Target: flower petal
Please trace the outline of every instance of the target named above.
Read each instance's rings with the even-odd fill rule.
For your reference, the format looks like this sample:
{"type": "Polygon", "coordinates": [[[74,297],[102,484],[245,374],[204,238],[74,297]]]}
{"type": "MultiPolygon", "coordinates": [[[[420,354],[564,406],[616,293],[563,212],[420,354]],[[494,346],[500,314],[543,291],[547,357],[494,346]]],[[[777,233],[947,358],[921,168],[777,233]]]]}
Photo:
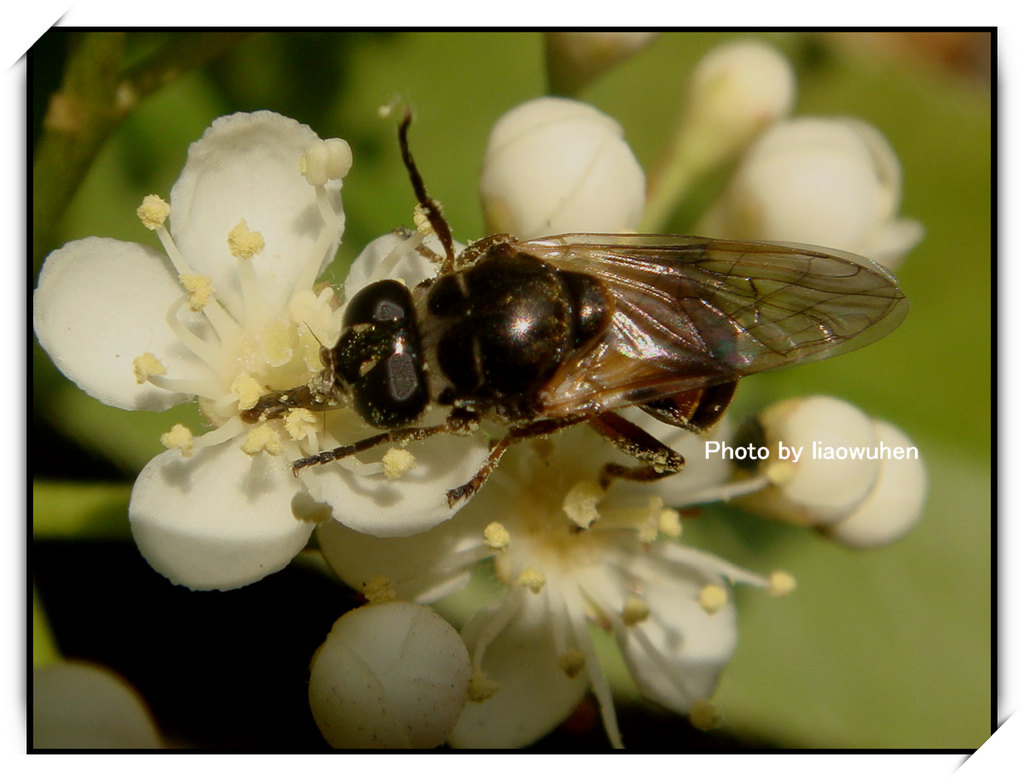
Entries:
{"type": "Polygon", "coordinates": [[[483,465],[490,450],[481,437],[458,437],[439,435],[408,446],[415,459],[411,469],[397,478],[388,478],[382,473],[367,474],[349,469],[343,464],[332,464],[314,469],[320,498],[332,506],[335,519],[357,531],[378,536],[405,536],[424,531],[452,517],[461,505],[452,508],[448,505],[446,492],[469,481],[483,465]]]}
{"type": "MultiPolygon", "coordinates": [[[[270,310],[279,311],[293,293],[294,284],[312,251],[324,252],[320,270],[334,257],[339,237],[328,247],[316,249],[316,242],[325,227],[316,205],[315,192],[300,171],[299,162],[307,147],[319,140],[316,132],[294,120],[269,111],[250,113],[239,113],[217,119],[189,149],[185,167],[171,191],[171,232],[181,253],[197,272],[211,277],[217,295],[237,317],[241,314],[241,292],[236,260],[228,250],[227,235],[244,218],[249,230],[261,233],[265,242],[264,249],[252,259],[270,310]]],[[[337,212],[340,202],[340,182],[334,179],[325,185],[337,212]]]]}
{"type": "MultiPolygon", "coordinates": [[[[434,236],[423,239],[416,233],[405,239],[394,233],[385,234],[370,242],[353,262],[344,282],[345,299],[349,300],[361,289],[372,282],[387,278],[400,280],[410,288],[436,275],[434,264],[415,249],[420,240],[439,256],[443,256],[443,250],[434,236]]],[[[464,247],[456,243],[457,254],[464,247]]]]}
{"type": "Polygon", "coordinates": [[[291,506],[297,485],[287,460],[261,454],[250,458],[233,441],[207,448],[186,459],[177,451],[168,451],[155,457],[144,467],[135,484],[129,509],[132,532],[138,547],[151,566],[173,582],[199,590],[227,590],[251,583],[283,568],[305,546],[314,525],[294,519],[291,506]]]}
{"type": "Polygon", "coordinates": [[[471,563],[465,567],[458,554],[482,543],[483,537],[479,524],[468,514],[458,514],[451,520],[423,533],[401,538],[384,538],[357,532],[338,522],[322,523],[317,530],[317,539],[322,554],[333,571],[352,588],[362,591],[369,582],[385,576],[389,585],[401,599],[431,603],[464,586],[468,581],[471,563]]]}
{"type": "Polygon", "coordinates": [[[158,252],[138,244],[94,237],[71,242],[48,256],[41,271],[33,300],[33,319],[37,338],[59,369],[85,391],[105,404],[126,409],[164,410],[190,398],[136,381],[132,368],[133,359],[148,351],[163,363],[169,376],[196,378],[204,372],[204,367],[183,347],[164,319],[174,301],[185,294],[168,260],[158,252]]]}
{"type": "MultiPolygon", "coordinates": [[[[529,595],[523,602],[519,611],[488,646],[483,661],[483,669],[489,679],[501,687],[485,702],[468,702],[449,738],[449,744],[455,748],[509,749],[529,745],[545,735],[568,717],[582,699],[588,688],[588,678],[582,672],[571,679],[560,667],[543,597],[529,595]]],[[[484,609],[468,622],[462,633],[471,652],[498,608],[484,609]]]]}
{"type": "MultiPolygon", "coordinates": [[[[699,571],[682,572],[676,567],[642,567],[645,583],[644,599],[651,611],[644,621],[621,630],[618,639],[627,666],[635,682],[645,696],[679,713],[687,713],[697,700],[707,699],[711,695],[720,671],[731,657],[737,640],[736,611],[731,600],[710,616],[700,605],[698,599],[701,589],[709,583],[699,571]]],[[[658,556],[657,550],[651,550],[651,562],[658,556]]],[[[656,548],[675,544],[662,541],[656,548]]]]}

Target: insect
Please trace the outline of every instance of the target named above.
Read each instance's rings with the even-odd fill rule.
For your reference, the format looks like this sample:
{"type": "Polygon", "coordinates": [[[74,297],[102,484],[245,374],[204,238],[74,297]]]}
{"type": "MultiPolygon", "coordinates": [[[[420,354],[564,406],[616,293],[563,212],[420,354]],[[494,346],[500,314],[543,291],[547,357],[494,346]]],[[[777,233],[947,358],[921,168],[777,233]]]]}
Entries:
{"type": "Polygon", "coordinates": [[[898,326],[908,305],[892,274],[871,261],[848,253],[814,247],[669,235],[564,235],[524,241],[500,233],[472,243],[456,257],[450,227],[426,189],[408,148],[409,113],[399,128],[400,150],[417,198],[444,250],[437,275],[410,289],[396,280],[380,280],[362,289],[348,302],[338,343],[320,350],[324,371],[307,386],[265,394],[243,417],[250,422],[278,417],[294,407],[325,411],[351,405],[364,422],[382,430],[379,434],[293,462],[293,471],[328,463],[386,443],[415,441],[441,433],[464,433],[486,418],[502,425],[505,435],[491,443],[488,458],[471,481],[446,492],[452,507],[478,490],[511,444],[584,422],[638,462],[634,467],[608,463],[601,475],[603,485],[615,478],[651,480],[680,471],[684,458],[619,413],[634,406],[658,420],[693,431],[703,431],[722,417],[740,378],[754,373],[819,359],[868,344],[898,326]],[[439,404],[449,411],[440,425],[416,426],[428,408],[439,404]]]}

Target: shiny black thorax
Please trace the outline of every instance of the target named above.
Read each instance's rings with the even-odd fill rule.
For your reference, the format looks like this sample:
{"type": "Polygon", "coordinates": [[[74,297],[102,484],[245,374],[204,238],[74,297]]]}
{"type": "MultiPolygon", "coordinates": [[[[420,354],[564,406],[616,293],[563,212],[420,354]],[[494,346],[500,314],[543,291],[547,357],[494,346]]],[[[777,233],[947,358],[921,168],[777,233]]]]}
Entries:
{"type": "Polygon", "coordinates": [[[468,268],[427,281],[411,291],[394,279],[369,284],[352,299],[345,313],[343,334],[328,356],[338,383],[350,392],[354,409],[367,423],[382,429],[412,424],[432,402],[513,422],[544,414],[537,395],[569,356],[593,343],[610,321],[612,303],[601,282],[584,274],[563,271],[499,242],[468,268]]]}

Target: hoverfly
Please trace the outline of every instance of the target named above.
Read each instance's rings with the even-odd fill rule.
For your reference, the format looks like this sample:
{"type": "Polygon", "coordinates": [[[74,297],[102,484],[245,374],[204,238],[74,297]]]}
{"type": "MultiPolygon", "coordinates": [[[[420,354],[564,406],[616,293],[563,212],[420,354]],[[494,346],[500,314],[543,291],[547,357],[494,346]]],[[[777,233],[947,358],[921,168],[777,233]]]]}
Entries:
{"type": "Polygon", "coordinates": [[[400,150],[417,198],[444,250],[437,275],[410,289],[396,280],[377,281],[360,290],[348,303],[338,344],[320,350],[325,370],[305,387],[267,393],[242,417],[251,422],[278,417],[296,406],[319,411],[351,406],[363,420],[383,433],[293,462],[293,471],[340,459],[385,443],[415,441],[440,433],[463,434],[485,418],[503,425],[505,434],[491,443],[487,460],[469,482],[446,492],[451,507],[479,489],[511,444],[584,422],[640,463],[632,467],[608,463],[600,477],[604,484],[614,478],[652,480],[681,470],[683,457],[619,413],[633,406],[661,421],[699,433],[721,418],[742,376],[823,358],[866,345],[894,329],[906,314],[907,302],[894,277],[880,265],[856,255],[817,247],[682,236],[571,234],[523,241],[501,233],[473,242],[456,257],[450,227],[426,189],[408,148],[409,113],[399,127],[400,150]],[[433,404],[450,409],[441,425],[415,425],[433,404]]]}

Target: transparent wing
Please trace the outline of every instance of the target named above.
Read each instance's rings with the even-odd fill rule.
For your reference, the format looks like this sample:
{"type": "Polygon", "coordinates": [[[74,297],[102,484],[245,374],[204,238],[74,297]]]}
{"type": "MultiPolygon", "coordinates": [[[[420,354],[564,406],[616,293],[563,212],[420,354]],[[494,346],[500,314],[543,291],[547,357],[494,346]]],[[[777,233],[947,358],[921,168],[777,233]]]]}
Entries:
{"type": "Polygon", "coordinates": [[[541,395],[546,411],[553,415],[579,408],[607,408],[642,402],[776,368],[816,360],[864,346],[894,329],[906,314],[907,302],[893,275],[872,261],[852,254],[810,246],[723,240],[671,235],[621,235],[574,234],[514,243],[514,247],[564,270],[588,274],[602,280],[616,303],[610,325],[598,342],[566,362],[541,395]]]}

